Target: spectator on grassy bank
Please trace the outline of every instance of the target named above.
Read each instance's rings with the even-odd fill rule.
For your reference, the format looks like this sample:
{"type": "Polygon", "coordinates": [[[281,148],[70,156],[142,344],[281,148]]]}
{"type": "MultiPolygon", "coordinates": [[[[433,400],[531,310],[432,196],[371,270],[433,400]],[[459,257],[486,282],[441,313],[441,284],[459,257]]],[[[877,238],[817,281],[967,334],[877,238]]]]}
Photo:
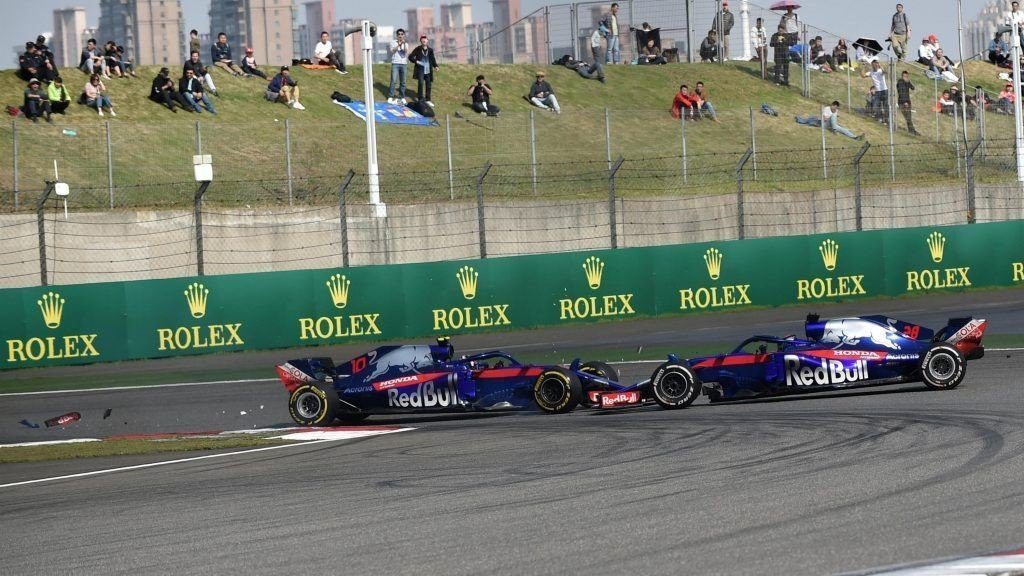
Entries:
{"type": "Polygon", "coordinates": [[[696,107],[702,115],[706,113],[714,122],[718,122],[717,114],[712,104],[710,103],[708,93],[703,82],[702,81],[698,81],[695,86],[693,97],[696,107]]]}
{"type": "Polygon", "coordinates": [[[169,77],[170,73],[168,68],[164,67],[159,72],[152,82],[149,99],[163,105],[176,114],[175,103],[187,110],[191,109],[185,99],[179,92],[175,90],[174,83],[169,77]]]}
{"type": "Polygon", "coordinates": [[[1006,83],[1003,90],[1000,92],[999,97],[996,103],[996,112],[1006,114],[1014,114],[1014,104],[1016,97],[1013,83],[1006,83]]]}
{"type": "Polygon", "coordinates": [[[334,67],[338,73],[343,75],[347,73],[338,51],[334,49],[330,40],[330,34],[326,31],[321,31],[320,40],[316,45],[314,49],[314,54],[311,63],[315,65],[330,65],[334,67]]]}
{"type": "Polygon", "coordinates": [[[619,64],[621,61],[620,53],[619,32],[620,32],[618,19],[619,3],[612,3],[610,6],[610,11],[608,15],[605,19],[608,28],[606,58],[605,64],[619,64]]]}
{"type": "Polygon", "coordinates": [[[536,74],[535,81],[531,86],[528,99],[533,105],[543,109],[549,110],[560,115],[560,107],[552,87],[545,79],[545,73],[539,70],[536,74]]]}
{"type": "Polygon", "coordinates": [[[198,31],[195,29],[190,30],[189,50],[189,54],[194,53],[201,53],[201,45],[198,31]]]}
{"type": "Polygon", "coordinates": [[[751,41],[754,55],[752,60],[763,62],[767,62],[768,33],[763,23],[763,18],[757,17],[755,26],[751,29],[751,41]]]}
{"type": "Polygon", "coordinates": [[[209,91],[215,96],[219,97],[219,93],[216,88],[213,79],[208,70],[200,61],[200,52],[197,50],[191,52],[189,60],[186,61],[183,67],[183,71],[191,69],[196,77],[202,79],[209,91]]]}
{"type": "Polygon", "coordinates": [[[603,55],[601,47],[601,39],[607,35],[607,29],[604,22],[601,22],[591,35],[590,40],[590,44],[591,54],[595,62],[602,60],[603,55]]]}
{"type": "Polygon", "coordinates": [[[390,82],[388,90],[388,102],[394,104],[405,104],[406,82],[406,76],[408,63],[409,47],[406,38],[406,32],[402,29],[397,29],[395,39],[390,45],[388,54],[390,58],[391,66],[390,82]]]}
{"type": "Polygon", "coordinates": [[[112,102],[107,95],[105,86],[101,80],[99,75],[94,73],[91,76],[84,89],[85,101],[86,106],[92,107],[96,108],[100,117],[104,116],[103,108],[107,108],[111,115],[116,117],[116,113],[113,108],[112,102]]]}
{"type": "Polygon", "coordinates": [[[216,115],[216,112],[208,96],[204,93],[202,83],[195,75],[192,69],[185,69],[182,77],[180,78],[178,90],[190,107],[196,113],[201,113],[200,103],[209,113],[216,115]]]}
{"type": "Polygon", "coordinates": [[[994,37],[990,42],[988,48],[988,59],[991,64],[1006,68],[1009,61],[1009,54],[1006,42],[1002,40],[1002,34],[997,32],[994,37]]]}
{"type": "Polygon", "coordinates": [[[901,74],[901,78],[897,83],[896,88],[897,92],[898,106],[902,112],[906,122],[908,130],[912,135],[919,135],[913,124],[911,94],[915,89],[914,85],[910,80],[909,72],[904,70],[901,74]]]}
{"type": "Polygon", "coordinates": [[[934,112],[938,112],[943,114],[952,115],[954,112],[954,104],[949,90],[944,90],[939,97],[933,110],[934,112]]]}
{"type": "Polygon", "coordinates": [[[929,70],[933,75],[938,76],[949,82],[956,82],[960,79],[953,71],[955,65],[951,62],[949,58],[944,55],[943,50],[940,48],[935,50],[930,69],[929,70]]]}
{"type": "Polygon", "coordinates": [[[656,65],[665,64],[668,62],[663,55],[660,47],[656,45],[654,38],[649,38],[639,57],[637,63],[641,65],[656,65]]]}
{"type": "Polygon", "coordinates": [[[859,140],[863,140],[863,135],[858,136],[848,129],[840,125],[838,121],[840,103],[834,100],[830,105],[822,108],[822,112],[820,117],[809,116],[805,117],[795,116],[796,122],[800,124],[819,127],[823,125],[831,131],[848,137],[852,139],[859,140]]]}
{"type": "Polygon", "coordinates": [[[831,54],[826,51],[823,45],[823,40],[821,36],[817,36],[812,40],[810,48],[810,57],[812,63],[820,67],[822,72],[833,72],[836,68],[836,64],[831,54]]]}
{"type": "Polygon", "coordinates": [[[47,88],[47,99],[49,100],[52,113],[66,114],[66,111],[71,102],[69,94],[63,82],[62,76],[57,75],[47,88]]]}
{"type": "Polygon", "coordinates": [[[19,56],[19,70],[18,74],[23,80],[27,81],[33,78],[39,78],[45,82],[49,82],[55,73],[55,69],[51,61],[44,56],[34,42],[27,42],[25,52],[19,56]]]}
{"type": "Polygon", "coordinates": [[[693,120],[697,118],[697,108],[696,101],[690,93],[687,84],[682,84],[679,89],[674,98],[671,111],[673,118],[693,120]]]}
{"type": "Polygon", "coordinates": [[[715,30],[710,30],[708,34],[701,44],[699,50],[699,54],[702,62],[717,62],[720,58],[720,47],[718,43],[717,34],[715,30]]]}
{"type": "Polygon", "coordinates": [[[832,59],[835,67],[841,67],[845,65],[849,65],[849,61],[848,48],[845,39],[840,38],[832,52],[832,59]]]}
{"type": "Polygon", "coordinates": [[[245,55],[241,63],[241,68],[245,73],[262,78],[266,80],[267,78],[266,74],[258,68],[254,55],[254,49],[248,46],[245,51],[245,55]]]}
{"type": "Polygon", "coordinates": [[[419,45],[409,54],[408,61],[414,65],[413,77],[417,80],[417,99],[426,103],[430,107],[434,107],[431,97],[432,85],[434,77],[434,73],[438,68],[433,48],[429,46],[427,35],[421,35],[419,39],[419,45]]]}
{"type": "Polygon", "coordinates": [[[912,31],[909,20],[904,10],[903,4],[899,3],[896,6],[896,12],[892,15],[889,37],[894,54],[898,60],[902,61],[906,58],[908,40],[912,31]]]}
{"type": "Polygon", "coordinates": [[[104,77],[109,78],[109,72],[107,69],[105,61],[99,50],[95,39],[90,38],[83,49],[81,55],[79,69],[89,74],[97,73],[101,73],[104,77]]]}
{"type": "Polygon", "coordinates": [[[490,98],[493,94],[493,90],[490,85],[486,82],[484,75],[478,75],[473,84],[469,87],[468,94],[472,100],[471,108],[476,112],[490,116],[498,116],[500,112],[500,108],[490,102],[490,98]]]}
{"type": "Polygon", "coordinates": [[[863,77],[871,79],[873,88],[875,89],[874,100],[872,108],[879,113],[879,118],[888,123],[889,115],[889,95],[886,74],[879,61],[876,59],[871,62],[871,67],[870,71],[865,71],[863,77]]]}
{"type": "Polygon", "coordinates": [[[784,26],[780,23],[777,33],[773,35],[770,44],[774,51],[774,81],[776,85],[783,86],[789,86],[789,51],[791,44],[790,37],[784,26]]]}
{"type": "Polygon", "coordinates": [[[216,66],[222,68],[234,76],[241,76],[245,73],[237,66],[232,57],[232,50],[225,32],[220,32],[217,38],[217,42],[211,46],[212,63],[216,66]]]}
{"type": "Polygon", "coordinates": [[[40,79],[35,78],[31,78],[24,92],[23,106],[22,109],[25,116],[34,122],[38,122],[40,117],[44,117],[48,123],[52,123],[50,103],[45,92],[42,91],[40,79]]]}
{"type": "Polygon", "coordinates": [[[781,17],[779,25],[787,36],[790,44],[792,45],[798,43],[800,28],[800,24],[798,16],[794,11],[794,7],[787,7],[786,11],[781,17]]]}
{"type": "Polygon", "coordinates": [[[576,71],[582,77],[586,79],[596,79],[602,83],[606,83],[603,67],[597,59],[592,64],[584,61],[567,63],[566,66],[576,71]]]}
{"type": "Polygon", "coordinates": [[[918,49],[918,58],[917,62],[922,65],[927,67],[931,67],[935,52],[934,47],[929,37],[924,37],[918,49]]]}
{"type": "Polygon", "coordinates": [[[290,107],[300,110],[306,110],[299,100],[299,88],[297,85],[297,81],[291,78],[289,66],[282,66],[278,74],[274,76],[268,85],[265,96],[268,101],[275,102],[281,102],[290,107]]]}
{"type": "Polygon", "coordinates": [[[723,0],[721,4],[721,11],[717,12],[712,25],[712,30],[718,31],[721,30],[721,55],[724,61],[730,59],[730,34],[735,22],[734,14],[729,10],[728,0],[723,0]]]}

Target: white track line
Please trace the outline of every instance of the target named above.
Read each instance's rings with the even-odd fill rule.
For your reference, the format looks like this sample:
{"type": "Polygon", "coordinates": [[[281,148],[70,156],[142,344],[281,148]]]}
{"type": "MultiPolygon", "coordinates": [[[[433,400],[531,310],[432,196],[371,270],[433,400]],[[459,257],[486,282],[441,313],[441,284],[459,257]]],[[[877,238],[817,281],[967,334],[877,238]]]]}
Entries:
{"type": "MultiPolygon", "coordinates": [[[[321,443],[341,441],[330,437],[329,439],[315,440],[291,444],[287,444],[243,450],[225,453],[207,455],[121,467],[93,471],[68,475],[49,477],[5,484],[0,484],[0,489],[34,484],[52,481],[74,479],[94,476],[156,467],[187,462],[260,452],[288,448],[308,446],[321,443]]],[[[400,432],[413,429],[411,428],[404,428],[384,433],[400,432]]]]}
{"type": "Polygon", "coordinates": [[[54,394],[65,394],[81,392],[93,392],[116,391],[134,390],[154,388],[165,388],[199,386],[218,384],[253,383],[278,381],[278,378],[263,378],[261,379],[249,379],[196,382],[175,383],[146,385],[128,386],[106,387],[68,390],[53,390],[11,393],[1,393],[0,397],[13,396],[43,395],[54,394]]]}
{"type": "Polygon", "coordinates": [[[88,442],[99,442],[103,440],[96,438],[77,438],[75,439],[30,442],[7,444],[0,444],[0,448],[13,448],[39,446],[50,445],[66,444],[88,442]]]}

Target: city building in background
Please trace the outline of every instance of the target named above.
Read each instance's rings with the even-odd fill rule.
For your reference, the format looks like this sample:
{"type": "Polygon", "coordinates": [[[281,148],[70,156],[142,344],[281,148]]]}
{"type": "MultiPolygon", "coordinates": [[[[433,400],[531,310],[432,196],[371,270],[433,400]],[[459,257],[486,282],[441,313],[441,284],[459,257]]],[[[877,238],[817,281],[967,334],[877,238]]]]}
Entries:
{"type": "Polygon", "coordinates": [[[1007,16],[1011,9],[1011,0],[990,0],[979,12],[976,20],[967,23],[965,33],[965,58],[984,52],[986,56],[989,43],[994,37],[997,30],[1005,27],[1007,16]]]}
{"type": "MultiPolygon", "coordinates": [[[[493,13],[494,28],[496,32],[503,32],[512,24],[521,19],[521,0],[491,0],[493,13]]],[[[511,63],[515,61],[513,49],[515,39],[514,34],[502,33],[497,39],[496,51],[499,63],[511,63]]]]}
{"type": "Polygon", "coordinates": [[[210,31],[213,38],[222,31],[228,35],[229,41],[234,48],[236,58],[241,59],[245,47],[253,47],[259,62],[274,65],[290,64],[295,52],[296,9],[293,0],[211,0],[210,13],[210,31]]]}
{"type": "Polygon", "coordinates": [[[185,42],[185,30],[180,0],[100,0],[100,16],[96,39],[100,44],[111,40],[124,47],[128,57],[134,59],[136,65],[182,64],[185,42]]]}
{"type": "MultiPolygon", "coordinates": [[[[332,25],[335,21],[335,0],[316,0],[303,3],[305,11],[305,33],[302,37],[303,43],[299,58],[312,58],[313,49],[320,40],[321,32],[326,31],[330,32],[332,25]]],[[[332,46],[336,41],[332,40],[332,46]]]]}
{"type": "Polygon", "coordinates": [[[434,29],[434,13],[432,7],[414,7],[406,10],[407,19],[406,34],[411,44],[417,43],[420,34],[426,34],[429,36],[434,29]]]}
{"type": "Polygon", "coordinates": [[[53,34],[49,45],[54,55],[55,65],[59,67],[77,67],[79,60],[80,54],[84,44],[82,35],[87,26],[85,8],[81,7],[72,7],[53,10],[53,34]]]}

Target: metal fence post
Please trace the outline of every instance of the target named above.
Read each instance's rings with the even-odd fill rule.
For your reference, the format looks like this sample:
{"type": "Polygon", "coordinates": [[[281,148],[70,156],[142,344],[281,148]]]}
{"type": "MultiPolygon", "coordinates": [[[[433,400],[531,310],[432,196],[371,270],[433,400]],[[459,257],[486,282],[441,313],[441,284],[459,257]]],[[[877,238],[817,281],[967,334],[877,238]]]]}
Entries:
{"type": "Polygon", "coordinates": [[[485,212],[483,192],[484,181],[492,166],[491,162],[487,161],[477,178],[477,184],[476,188],[478,217],[479,243],[480,258],[487,258],[486,243],[485,220],[485,212]]]}
{"type": "Polygon", "coordinates": [[[550,28],[549,7],[545,5],[544,10],[545,36],[546,60],[542,63],[545,64],[552,62],[550,32],[550,28]]]}
{"type": "Polygon", "coordinates": [[[826,137],[825,122],[822,115],[819,122],[821,135],[821,145],[822,161],[823,179],[828,180],[827,157],[827,148],[826,137]]]}
{"type": "MultiPolygon", "coordinates": [[[[895,147],[895,113],[894,106],[895,92],[887,83],[887,99],[886,103],[887,113],[887,120],[889,136],[891,175],[892,181],[896,182],[895,147]]],[[[889,63],[890,67],[889,79],[892,84],[890,85],[895,87],[895,61],[890,59],[889,63]]]]}
{"type": "Polygon", "coordinates": [[[963,177],[961,166],[961,155],[960,134],[959,125],[960,115],[955,106],[954,105],[952,124],[954,141],[955,145],[957,178],[963,177]]]}
{"type": "Polygon", "coordinates": [[[743,178],[743,171],[746,164],[752,155],[752,150],[748,148],[736,167],[737,189],[737,194],[736,198],[737,208],[737,237],[741,240],[745,238],[745,218],[743,178]]]}
{"type": "Polygon", "coordinates": [[[801,63],[802,73],[803,95],[804,97],[809,98],[811,94],[810,85],[810,70],[808,66],[810,57],[810,53],[808,43],[808,37],[807,27],[805,24],[800,26],[802,27],[803,46],[801,49],[801,63]]]}
{"type": "Polygon", "coordinates": [[[194,196],[194,215],[196,235],[196,248],[197,276],[204,276],[203,228],[202,223],[202,201],[205,193],[210,184],[210,181],[202,181],[194,196]]]}
{"type": "Polygon", "coordinates": [[[286,163],[287,188],[288,190],[289,206],[293,206],[293,181],[292,166],[291,149],[290,126],[290,119],[285,119],[285,141],[286,163]]]}
{"type": "Polygon", "coordinates": [[[339,191],[339,214],[342,267],[349,267],[349,250],[347,221],[347,207],[346,194],[347,188],[355,176],[355,172],[350,169],[343,179],[339,191]]]}
{"type": "Polygon", "coordinates": [[[18,144],[17,121],[12,119],[13,158],[12,156],[13,168],[13,184],[14,206],[16,211],[19,207],[19,181],[18,144]]]}
{"type": "Polygon", "coordinates": [[[532,184],[532,190],[535,196],[537,193],[537,168],[536,145],[534,114],[533,109],[529,113],[530,140],[531,160],[532,184]]]}
{"type": "MultiPolygon", "coordinates": [[[[967,220],[968,224],[976,224],[976,194],[974,165],[974,157],[976,152],[981,145],[983,141],[980,137],[966,150],[966,188],[967,220]]],[[[979,114],[984,112],[979,110],[979,114]]]]}
{"type": "Polygon", "coordinates": [[[983,88],[977,86],[976,91],[976,101],[981,103],[977,114],[979,135],[978,136],[981,143],[981,157],[983,161],[986,156],[987,119],[986,117],[984,104],[985,102],[985,92],[983,88]]]}
{"type": "Polygon", "coordinates": [[[693,13],[693,6],[694,0],[685,0],[687,36],[687,63],[694,63],[694,45],[695,39],[693,21],[692,17],[693,13]]]}
{"type": "Polygon", "coordinates": [[[681,114],[681,122],[682,166],[682,175],[684,184],[688,184],[688,163],[687,150],[686,127],[686,121],[685,114],[681,114]]]}
{"type": "Polygon", "coordinates": [[[757,181],[757,167],[756,144],[756,133],[755,114],[753,108],[749,106],[750,116],[750,133],[751,141],[752,159],[753,179],[757,181]]]}
{"type": "MultiPolygon", "coordinates": [[[[933,114],[935,118],[935,141],[937,144],[940,140],[940,122],[941,110],[933,114]]],[[[938,77],[933,79],[934,83],[934,101],[937,102],[939,93],[938,90],[938,77]]]]}
{"type": "Polygon", "coordinates": [[[615,194],[615,177],[618,171],[624,162],[624,159],[621,155],[609,169],[609,180],[608,184],[609,194],[609,216],[610,238],[610,245],[612,249],[618,248],[617,235],[617,224],[615,194]]]}
{"type": "Polygon", "coordinates": [[[606,156],[609,169],[612,167],[612,150],[609,109],[605,107],[605,125],[606,147],[606,156]]]}
{"type": "Polygon", "coordinates": [[[54,187],[54,181],[46,181],[46,187],[36,204],[36,208],[40,264],[41,286],[48,286],[47,260],[45,236],[45,223],[44,214],[45,204],[51,193],[54,187]]]}
{"type": "Polygon", "coordinates": [[[855,230],[860,231],[863,229],[862,208],[861,160],[871,147],[870,143],[865,142],[855,156],[853,161],[854,171],[854,190],[855,196],[854,200],[855,216],[855,230]]]}
{"type": "Polygon", "coordinates": [[[109,120],[105,122],[105,133],[107,160],[108,193],[109,195],[109,207],[113,210],[114,204],[114,191],[112,150],[110,128],[110,123],[109,120]]]}
{"type": "Polygon", "coordinates": [[[202,155],[202,137],[201,126],[200,121],[196,121],[195,128],[195,138],[196,150],[195,155],[202,155]]]}
{"type": "Polygon", "coordinates": [[[446,141],[446,145],[448,169],[448,180],[450,192],[450,199],[454,200],[453,168],[451,144],[451,130],[450,115],[446,114],[445,117],[446,141]]]}
{"type": "Polygon", "coordinates": [[[572,53],[575,60],[579,61],[580,57],[580,48],[578,40],[578,4],[573,2],[570,6],[570,23],[571,43],[572,53]]]}

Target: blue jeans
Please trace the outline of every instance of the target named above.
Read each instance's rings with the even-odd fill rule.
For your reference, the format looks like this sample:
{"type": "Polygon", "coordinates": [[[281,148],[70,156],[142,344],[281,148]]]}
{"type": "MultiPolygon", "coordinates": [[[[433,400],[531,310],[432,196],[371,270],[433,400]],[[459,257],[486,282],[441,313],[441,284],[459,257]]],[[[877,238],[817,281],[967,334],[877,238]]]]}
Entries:
{"type": "Polygon", "coordinates": [[[99,95],[99,97],[93,100],[87,101],[86,105],[90,107],[94,107],[99,110],[103,107],[112,108],[111,100],[105,95],[99,95]]]}
{"type": "Polygon", "coordinates": [[[203,92],[198,100],[197,100],[191,92],[185,92],[183,95],[188,103],[196,112],[200,112],[200,102],[211,114],[216,114],[216,112],[209,97],[203,92]]]}
{"type": "Polygon", "coordinates": [[[705,101],[701,108],[702,112],[706,112],[713,120],[717,120],[717,115],[713,105],[705,101]]]}
{"type": "Polygon", "coordinates": [[[828,122],[828,128],[834,132],[841,134],[850,138],[856,138],[856,136],[848,129],[838,124],[837,116],[833,115],[828,122]]]}
{"type": "Polygon", "coordinates": [[[407,64],[393,64],[391,66],[391,74],[388,95],[389,98],[404,98],[406,93],[406,76],[407,64]],[[397,94],[396,91],[396,82],[399,84],[397,94]]]}
{"type": "Polygon", "coordinates": [[[612,63],[617,64],[621,62],[619,40],[618,36],[610,35],[608,38],[608,46],[606,54],[606,63],[612,63]]]}

